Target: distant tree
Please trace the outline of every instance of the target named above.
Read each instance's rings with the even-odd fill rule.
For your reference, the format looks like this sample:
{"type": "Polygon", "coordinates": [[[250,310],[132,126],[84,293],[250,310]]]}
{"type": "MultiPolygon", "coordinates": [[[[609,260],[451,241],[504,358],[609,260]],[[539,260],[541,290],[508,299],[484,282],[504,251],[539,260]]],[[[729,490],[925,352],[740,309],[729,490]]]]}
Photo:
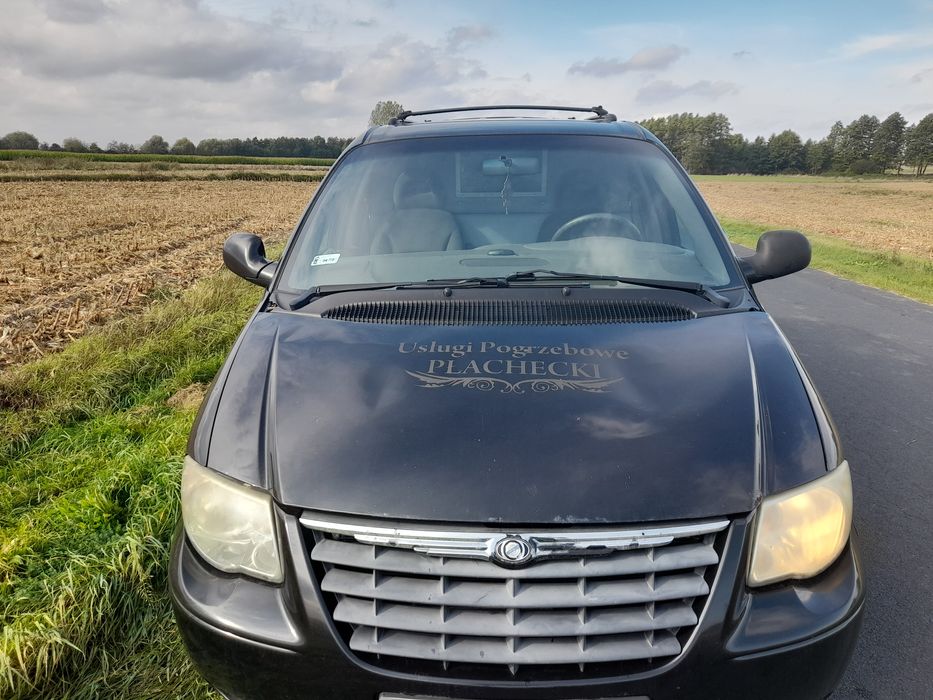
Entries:
{"type": "Polygon", "coordinates": [[[877,165],[882,173],[890,168],[895,168],[900,172],[903,158],[904,136],[906,121],[899,112],[894,112],[882,122],[876,132],[872,147],[871,158],[877,165]]]}
{"type": "Polygon", "coordinates": [[[771,168],[768,148],[766,140],[762,137],[758,136],[751,142],[747,146],[745,150],[745,159],[744,168],[739,172],[746,172],[751,174],[760,175],[771,172],[771,168]]]}
{"type": "Polygon", "coordinates": [[[827,146],[831,149],[835,149],[844,136],[845,128],[842,121],[837,120],[832,126],[828,135],[826,138],[827,146]]]}
{"type": "Polygon", "coordinates": [[[23,131],[13,131],[0,138],[0,148],[6,149],[27,150],[37,150],[39,147],[38,139],[30,133],[23,131]]]}
{"type": "MultiPolygon", "coordinates": [[[[681,113],[658,118],[647,119],[640,122],[644,127],[656,135],[679,160],[683,161],[686,156],[688,141],[696,129],[698,121],[701,117],[692,113],[681,113]]],[[[693,148],[697,149],[698,144],[694,141],[693,148]]]]}
{"type": "Polygon", "coordinates": [[[905,162],[915,167],[916,176],[924,175],[928,166],[933,160],[933,112],[908,129],[905,138],[905,162]]]}
{"type": "Polygon", "coordinates": [[[200,141],[197,145],[196,150],[198,155],[221,155],[222,143],[220,139],[208,138],[200,141]]]}
{"type": "Polygon", "coordinates": [[[681,113],[658,118],[646,119],[640,123],[664,142],[689,172],[699,174],[741,171],[745,170],[745,151],[747,143],[742,135],[732,134],[730,121],[724,115],[715,113],[703,116],[690,113],[681,113]]]}
{"type": "Polygon", "coordinates": [[[169,146],[166,140],[161,135],[153,135],[142,144],[139,149],[140,153],[155,154],[166,154],[169,150],[169,146]]]}
{"type": "Polygon", "coordinates": [[[388,124],[390,120],[406,109],[400,103],[392,100],[385,100],[377,102],[372,111],[369,120],[369,126],[376,126],[388,124]]]}
{"type": "Polygon", "coordinates": [[[845,139],[846,128],[841,121],[836,121],[831,128],[829,133],[825,139],[827,150],[826,156],[828,160],[826,170],[844,170],[845,166],[842,162],[841,152],[845,139]]]}
{"type": "Polygon", "coordinates": [[[849,165],[848,172],[853,175],[862,175],[876,173],[879,171],[877,163],[870,159],[866,159],[862,158],[854,161],[849,165]]]}
{"type": "Polygon", "coordinates": [[[775,172],[801,172],[804,167],[805,157],[804,147],[798,134],[791,130],[786,130],[778,134],[772,135],[768,141],[769,159],[775,172]]]}
{"type": "Polygon", "coordinates": [[[720,145],[718,157],[718,163],[721,173],[743,173],[748,172],[748,158],[749,144],[746,138],[740,134],[731,134],[724,139],[720,145]]]}
{"type": "Polygon", "coordinates": [[[192,155],[196,153],[196,147],[194,143],[186,137],[182,137],[175,142],[171,148],[171,153],[181,155],[192,155]]]}
{"type": "Polygon", "coordinates": [[[63,150],[62,146],[60,144],[52,142],[54,143],[50,144],[47,150],[50,151],[54,151],[59,152],[63,150]]]}
{"type": "Polygon", "coordinates": [[[833,151],[831,146],[829,136],[819,141],[808,140],[804,145],[804,166],[807,173],[812,174],[819,174],[829,171],[832,167],[832,157],[833,151]]]}
{"type": "MultiPolygon", "coordinates": [[[[841,142],[837,148],[834,163],[835,168],[842,171],[849,170],[855,161],[870,161],[876,134],[880,124],[878,118],[867,114],[853,121],[845,128],[841,142]]],[[[859,164],[861,169],[864,164],[859,164]]]]}
{"type": "Polygon", "coordinates": [[[91,142],[87,148],[88,152],[95,153],[101,153],[102,151],[99,145],[95,142],[91,142]]]}
{"type": "Polygon", "coordinates": [[[816,174],[822,172],[822,166],[824,147],[823,142],[816,142],[809,138],[803,145],[804,157],[803,156],[804,171],[809,174],[816,174]]]}
{"type": "Polygon", "coordinates": [[[88,150],[86,144],[79,139],[74,137],[68,137],[63,140],[62,145],[62,150],[76,153],[85,152],[88,150]]]}
{"type": "Polygon", "coordinates": [[[682,164],[687,171],[691,173],[703,174],[711,172],[712,168],[713,153],[711,145],[706,140],[701,133],[695,132],[688,135],[685,140],[684,150],[684,154],[681,160],[682,164]]]}
{"type": "Polygon", "coordinates": [[[350,139],[345,139],[337,137],[327,137],[325,147],[326,157],[331,157],[335,158],[340,155],[352,140],[350,139]]]}
{"type": "Polygon", "coordinates": [[[106,153],[129,154],[137,152],[135,148],[132,144],[124,143],[126,142],[111,141],[106,148],[106,153]]]}

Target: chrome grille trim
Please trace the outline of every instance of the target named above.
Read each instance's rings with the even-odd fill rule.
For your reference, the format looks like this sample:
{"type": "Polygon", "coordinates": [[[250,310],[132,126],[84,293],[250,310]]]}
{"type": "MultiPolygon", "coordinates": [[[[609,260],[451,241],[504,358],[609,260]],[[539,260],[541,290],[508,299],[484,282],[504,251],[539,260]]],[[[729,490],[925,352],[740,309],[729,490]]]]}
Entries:
{"type": "Polygon", "coordinates": [[[573,527],[511,531],[477,527],[446,527],[435,530],[426,527],[305,512],[300,521],[308,529],[310,556],[334,619],[352,650],[372,663],[392,666],[393,658],[436,667],[438,675],[471,674],[470,668],[516,675],[522,667],[550,668],[575,678],[594,663],[614,674],[675,658],[697,624],[719,563],[716,536],[730,525],[727,519],[629,529],[573,527]],[[518,535],[533,545],[537,559],[519,568],[505,567],[490,559],[497,541],[518,535]]]}
{"type": "Polygon", "coordinates": [[[728,527],[728,520],[720,519],[677,525],[621,530],[614,528],[587,529],[517,530],[496,532],[486,528],[463,528],[439,530],[416,529],[398,522],[376,526],[355,518],[334,516],[322,517],[306,511],[299,520],[306,528],[331,534],[352,537],[359,543],[406,549],[433,556],[490,559],[497,543],[506,537],[520,536],[532,544],[538,559],[545,557],[579,556],[593,554],[600,550],[608,551],[662,546],[671,543],[674,539],[716,533],[728,527]]]}

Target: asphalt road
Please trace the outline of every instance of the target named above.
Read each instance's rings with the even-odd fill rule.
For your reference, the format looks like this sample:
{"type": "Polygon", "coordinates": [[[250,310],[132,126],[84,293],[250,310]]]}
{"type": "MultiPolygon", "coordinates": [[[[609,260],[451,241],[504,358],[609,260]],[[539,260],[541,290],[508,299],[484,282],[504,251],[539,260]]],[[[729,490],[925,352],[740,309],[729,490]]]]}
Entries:
{"type": "Polygon", "coordinates": [[[809,270],[756,286],[761,300],[790,339],[828,405],[841,434],[844,450],[852,468],[855,506],[854,518],[867,580],[867,607],[859,645],[845,677],[832,698],[933,698],[933,307],[840,279],[819,271],[809,270]]]}

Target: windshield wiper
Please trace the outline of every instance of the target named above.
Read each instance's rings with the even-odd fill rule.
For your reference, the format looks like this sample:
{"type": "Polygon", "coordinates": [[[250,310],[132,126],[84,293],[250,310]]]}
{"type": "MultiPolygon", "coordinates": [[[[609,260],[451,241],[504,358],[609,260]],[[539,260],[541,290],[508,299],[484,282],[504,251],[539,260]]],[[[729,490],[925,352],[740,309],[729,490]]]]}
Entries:
{"type": "Polygon", "coordinates": [[[696,282],[660,280],[612,275],[594,274],[571,272],[560,272],[543,269],[534,269],[511,274],[504,278],[507,283],[522,281],[533,281],[541,279],[552,280],[596,280],[613,281],[621,283],[658,289],[666,289],[689,292],[696,294],[719,306],[728,306],[729,300],[708,286],[696,282]]]}
{"type": "Polygon", "coordinates": [[[303,307],[316,298],[340,292],[391,289],[414,289],[500,287],[508,287],[509,283],[506,278],[484,277],[465,278],[431,279],[418,282],[390,282],[320,285],[313,287],[295,296],[285,296],[280,293],[276,293],[276,303],[287,310],[295,310],[303,307]]]}
{"type": "Polygon", "coordinates": [[[729,300],[703,284],[681,281],[670,281],[570,272],[559,272],[541,269],[536,269],[514,273],[504,277],[483,277],[431,279],[420,281],[383,283],[385,282],[346,284],[318,285],[292,297],[276,293],[276,304],[288,310],[295,310],[303,307],[316,298],[340,292],[392,289],[507,288],[515,282],[549,281],[556,282],[578,282],[577,287],[590,281],[602,280],[660,289],[668,289],[694,293],[721,307],[728,306],[729,300]]]}
{"type": "Polygon", "coordinates": [[[388,289],[397,286],[397,283],[360,283],[352,284],[319,285],[293,296],[275,292],[275,304],[287,310],[295,310],[303,307],[309,303],[315,298],[346,291],[354,291],[388,289]]]}

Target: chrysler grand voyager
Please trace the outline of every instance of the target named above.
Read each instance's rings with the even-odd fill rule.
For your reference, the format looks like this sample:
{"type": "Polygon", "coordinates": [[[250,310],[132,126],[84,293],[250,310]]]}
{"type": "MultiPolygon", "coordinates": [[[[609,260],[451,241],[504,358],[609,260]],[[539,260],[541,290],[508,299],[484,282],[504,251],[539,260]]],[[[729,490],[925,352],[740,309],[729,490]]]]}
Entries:
{"type": "Polygon", "coordinates": [[[683,168],[653,134],[597,108],[535,114],[524,107],[407,113],[356,138],[326,175],[277,262],[270,261],[258,236],[234,233],[223,246],[226,266],[266,290],[203,403],[189,441],[181,488],[183,518],[173,544],[170,583],[178,624],[196,668],[227,698],[506,699],[826,697],[844,672],[862,619],[863,581],[852,533],[851,477],[827,409],[784,335],[758,301],[752,284],[798,271],[810,262],[810,244],[797,232],[763,233],[753,255],[738,258],[683,168]]]}

